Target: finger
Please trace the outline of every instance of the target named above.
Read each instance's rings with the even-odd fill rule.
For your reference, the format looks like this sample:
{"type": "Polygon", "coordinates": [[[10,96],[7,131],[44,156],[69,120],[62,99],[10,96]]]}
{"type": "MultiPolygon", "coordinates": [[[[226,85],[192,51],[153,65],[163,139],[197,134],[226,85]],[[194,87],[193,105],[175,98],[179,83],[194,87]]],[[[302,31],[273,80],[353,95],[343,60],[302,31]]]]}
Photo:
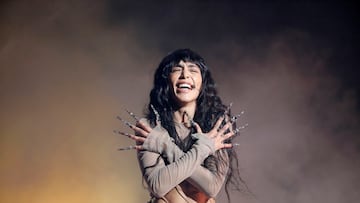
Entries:
{"type": "Polygon", "coordinates": [[[218,134],[223,135],[227,129],[228,130],[231,126],[232,124],[229,122],[225,124],[218,132],[218,134]]]}
{"type": "Polygon", "coordinates": [[[233,145],[230,143],[223,143],[222,149],[223,148],[231,148],[233,145]]]}
{"type": "Polygon", "coordinates": [[[230,138],[236,134],[234,131],[229,131],[231,132],[227,133],[223,136],[223,140],[226,140],[230,138]]]}
{"type": "Polygon", "coordinates": [[[145,149],[141,146],[143,145],[136,145],[134,148],[139,151],[143,150],[145,149]]]}
{"type": "Polygon", "coordinates": [[[141,143],[145,142],[146,138],[139,136],[134,135],[127,133],[119,131],[113,131],[116,133],[126,136],[139,143],[141,143]]]}
{"type": "Polygon", "coordinates": [[[146,121],[141,120],[136,123],[136,127],[140,128],[147,132],[148,133],[153,129],[147,124],[149,123],[144,122],[146,121]]]}
{"type": "MultiPolygon", "coordinates": [[[[185,125],[188,127],[195,127],[195,122],[194,121],[186,111],[185,110],[184,114],[187,118],[188,122],[187,121],[185,125]]],[[[184,119],[186,120],[185,117],[184,119]]]]}
{"type": "Polygon", "coordinates": [[[135,143],[144,143],[146,139],[146,138],[140,136],[130,135],[129,138],[133,139],[133,140],[137,142],[135,143]]]}
{"type": "Polygon", "coordinates": [[[198,123],[197,123],[193,121],[192,120],[192,125],[194,125],[196,129],[197,133],[203,133],[201,128],[198,123]]]}
{"type": "Polygon", "coordinates": [[[133,126],[132,129],[134,130],[135,134],[135,135],[139,135],[146,138],[148,135],[150,133],[145,130],[139,127],[135,126],[133,126]]]}
{"type": "Polygon", "coordinates": [[[123,119],[119,116],[117,116],[117,120],[118,119],[124,123],[126,125],[132,129],[138,134],[142,135],[143,137],[147,137],[148,133],[148,132],[138,127],[123,119]]]}
{"type": "Polygon", "coordinates": [[[217,121],[214,126],[212,130],[210,131],[216,131],[217,132],[219,128],[221,125],[221,124],[225,117],[223,116],[221,116],[217,121]]]}

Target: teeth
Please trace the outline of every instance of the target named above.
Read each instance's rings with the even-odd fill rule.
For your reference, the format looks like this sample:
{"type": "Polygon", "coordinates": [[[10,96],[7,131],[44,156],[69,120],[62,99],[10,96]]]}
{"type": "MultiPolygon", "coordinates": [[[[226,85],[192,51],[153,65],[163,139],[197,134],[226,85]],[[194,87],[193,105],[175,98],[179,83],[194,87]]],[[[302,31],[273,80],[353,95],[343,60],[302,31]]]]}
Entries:
{"type": "Polygon", "coordinates": [[[187,84],[183,83],[185,84],[179,84],[178,87],[181,88],[186,88],[191,89],[191,85],[187,84]]]}

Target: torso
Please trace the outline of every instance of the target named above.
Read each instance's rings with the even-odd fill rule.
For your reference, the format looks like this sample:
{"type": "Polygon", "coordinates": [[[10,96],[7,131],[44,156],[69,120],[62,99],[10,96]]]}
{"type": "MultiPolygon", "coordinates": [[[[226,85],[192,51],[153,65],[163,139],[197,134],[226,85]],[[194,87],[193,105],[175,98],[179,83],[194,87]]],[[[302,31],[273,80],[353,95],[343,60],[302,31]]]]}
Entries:
{"type": "Polygon", "coordinates": [[[186,181],[185,181],[181,183],[180,186],[183,191],[185,195],[193,200],[198,203],[209,203],[216,202],[211,198],[210,198],[204,194],[204,193],[200,191],[195,187],[193,185],[186,181]],[[211,201],[212,200],[214,201],[211,201]]]}
{"type": "MultiPolygon", "coordinates": [[[[215,199],[207,197],[205,194],[188,182],[187,181],[183,181],[182,183],[171,190],[165,195],[165,197],[156,200],[155,203],[215,203],[215,199]]],[[[190,133],[190,129],[186,127],[183,123],[175,123],[175,128],[177,133],[181,140],[184,140],[190,133]]]]}
{"type": "MultiPolygon", "coordinates": [[[[207,197],[204,193],[200,191],[195,187],[187,181],[183,181],[182,183],[171,190],[162,198],[161,199],[157,199],[153,202],[156,203],[215,203],[215,199],[207,197]]],[[[185,126],[184,124],[180,123],[175,123],[175,127],[178,134],[178,135],[182,141],[183,140],[188,137],[190,133],[190,129],[185,126]]]]}
{"type": "Polygon", "coordinates": [[[204,193],[201,192],[190,184],[185,181],[184,182],[174,188],[167,193],[163,198],[155,199],[150,203],[215,203],[215,199],[207,197],[204,193]]]}

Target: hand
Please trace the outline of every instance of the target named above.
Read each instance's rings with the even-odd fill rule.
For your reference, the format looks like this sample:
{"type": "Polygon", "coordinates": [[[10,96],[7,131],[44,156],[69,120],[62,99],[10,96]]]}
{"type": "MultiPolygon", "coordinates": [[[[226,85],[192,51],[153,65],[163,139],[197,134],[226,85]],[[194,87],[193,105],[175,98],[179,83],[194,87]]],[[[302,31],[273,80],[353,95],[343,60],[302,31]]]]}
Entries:
{"type": "Polygon", "coordinates": [[[195,122],[193,122],[195,126],[198,133],[201,133],[205,135],[209,138],[213,140],[215,145],[215,151],[216,151],[223,148],[231,148],[233,145],[230,143],[225,143],[223,142],[236,134],[236,131],[229,130],[231,131],[227,132],[228,129],[232,127],[232,122],[230,121],[227,122],[224,126],[220,128],[221,124],[225,118],[224,116],[223,116],[219,118],[215,124],[212,130],[211,130],[207,133],[203,133],[201,127],[195,122]]]}
{"type": "MultiPolygon", "coordinates": [[[[118,119],[125,123],[127,126],[134,130],[134,134],[127,133],[119,131],[115,131],[116,133],[124,135],[137,142],[136,143],[136,144],[137,145],[124,148],[119,149],[121,150],[134,149],[141,150],[145,150],[142,145],[144,145],[143,144],[149,135],[152,130],[153,130],[145,120],[142,120],[136,119],[136,124],[134,125],[118,117],[118,119]]],[[[155,126],[158,127],[158,126],[159,125],[155,126]]]]}
{"type": "Polygon", "coordinates": [[[161,147],[157,146],[152,146],[147,142],[146,141],[150,134],[153,132],[158,135],[156,138],[165,141],[167,137],[168,138],[170,139],[166,130],[166,136],[164,137],[164,133],[160,133],[165,129],[162,128],[159,114],[156,110],[153,105],[150,105],[156,117],[156,128],[151,128],[149,124],[144,120],[139,119],[135,114],[127,110],[127,111],[131,117],[132,116],[136,122],[136,125],[134,125],[129,122],[124,120],[118,116],[117,118],[123,122],[123,123],[129,127],[134,130],[134,134],[124,133],[125,132],[115,131],[115,132],[126,136],[136,141],[136,144],[137,145],[118,149],[121,150],[128,150],[132,149],[143,150],[147,150],[156,152],[161,153],[161,147]],[[154,129],[156,129],[157,132],[154,132],[154,129]]]}

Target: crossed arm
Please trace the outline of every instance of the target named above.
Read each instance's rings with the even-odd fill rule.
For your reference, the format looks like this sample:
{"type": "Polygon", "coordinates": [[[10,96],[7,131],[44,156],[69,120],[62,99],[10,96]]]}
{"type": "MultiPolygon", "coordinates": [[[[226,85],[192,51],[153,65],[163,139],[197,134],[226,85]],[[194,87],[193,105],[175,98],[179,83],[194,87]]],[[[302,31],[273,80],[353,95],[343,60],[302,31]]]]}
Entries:
{"type": "MultiPolygon", "coordinates": [[[[185,153],[174,143],[171,140],[166,130],[159,127],[156,127],[150,132],[142,146],[145,150],[138,152],[139,163],[145,179],[154,195],[161,197],[177,185],[186,180],[205,193],[209,197],[213,197],[217,195],[225,179],[228,167],[228,163],[226,162],[220,165],[217,171],[213,172],[203,166],[204,159],[214,152],[212,140],[202,134],[191,135],[197,139],[197,140],[192,149],[185,153]],[[163,157],[165,157],[168,165],[165,164],[163,157]]],[[[226,161],[228,157],[226,153],[221,154],[226,161]]]]}
{"type": "MultiPolygon", "coordinates": [[[[187,180],[202,191],[209,197],[214,197],[219,191],[225,179],[228,167],[228,163],[219,166],[217,171],[213,172],[201,165],[207,157],[219,149],[231,147],[231,144],[225,144],[222,142],[235,134],[231,131],[226,133],[224,132],[232,125],[228,123],[221,128],[220,126],[223,119],[219,119],[212,130],[208,133],[202,133],[200,128],[197,124],[197,129],[198,133],[191,135],[197,139],[197,140],[191,149],[185,153],[171,140],[169,134],[159,124],[155,128],[151,128],[146,121],[142,120],[138,121],[136,126],[127,123],[135,132],[136,135],[125,134],[137,142],[138,156],[140,167],[151,192],[157,197],[161,197],[181,182],[187,180]],[[165,165],[165,160],[169,163],[165,165]],[[166,157],[166,160],[162,158],[166,157]]],[[[224,152],[222,155],[225,160],[229,159],[224,152]]]]}

